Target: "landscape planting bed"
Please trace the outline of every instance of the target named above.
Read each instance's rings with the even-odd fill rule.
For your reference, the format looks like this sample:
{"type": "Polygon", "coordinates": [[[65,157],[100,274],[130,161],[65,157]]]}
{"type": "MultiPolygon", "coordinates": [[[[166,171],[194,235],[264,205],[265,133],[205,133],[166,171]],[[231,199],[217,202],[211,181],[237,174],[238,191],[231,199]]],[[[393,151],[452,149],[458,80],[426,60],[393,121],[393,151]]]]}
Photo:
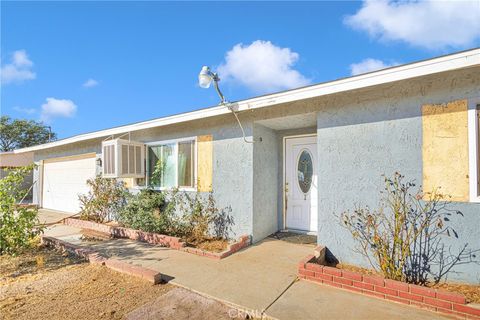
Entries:
{"type": "Polygon", "coordinates": [[[414,306],[451,315],[463,319],[480,319],[480,308],[467,303],[464,295],[442,290],[430,288],[388,279],[372,275],[367,275],[357,272],[344,270],[316,263],[316,259],[313,255],[309,255],[298,264],[298,274],[299,278],[336,287],[363,294],[400,303],[414,306]]]}
{"type": "Polygon", "coordinates": [[[250,237],[246,235],[241,236],[239,240],[228,245],[226,250],[219,252],[212,252],[192,247],[187,246],[187,243],[183,241],[178,237],[169,236],[160,234],[141,231],[133,229],[109,225],[73,218],[66,218],[63,224],[82,229],[88,229],[107,234],[114,238],[126,238],[143,242],[146,242],[153,245],[158,245],[198,255],[216,259],[222,259],[250,245],[250,237]]]}

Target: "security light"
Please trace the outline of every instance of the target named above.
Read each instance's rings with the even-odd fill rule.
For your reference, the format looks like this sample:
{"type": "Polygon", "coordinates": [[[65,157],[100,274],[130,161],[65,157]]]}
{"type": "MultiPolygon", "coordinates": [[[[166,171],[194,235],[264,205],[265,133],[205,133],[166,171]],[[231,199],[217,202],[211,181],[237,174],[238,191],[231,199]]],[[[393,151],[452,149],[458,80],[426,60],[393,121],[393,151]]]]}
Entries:
{"type": "MultiPolygon", "coordinates": [[[[237,113],[234,109],[233,105],[228,102],[224,97],[222,93],[219,88],[218,83],[220,79],[216,73],[212,72],[208,66],[203,66],[200,72],[198,77],[199,81],[199,86],[203,88],[208,89],[213,81],[214,86],[219,96],[221,101],[220,105],[226,106],[233,114],[237,121],[242,132],[244,141],[247,143],[254,143],[254,140],[247,140],[244,129],[237,115],[237,113]]],[[[261,136],[258,141],[262,141],[261,136]]]]}
{"type": "Polygon", "coordinates": [[[214,86],[221,100],[221,104],[224,105],[228,104],[219,88],[218,83],[220,79],[217,74],[217,73],[212,72],[208,66],[203,66],[200,72],[198,77],[199,81],[199,86],[203,88],[209,88],[213,80],[214,86]]]}
{"type": "Polygon", "coordinates": [[[203,88],[209,88],[213,79],[213,75],[208,66],[203,66],[200,72],[198,77],[199,79],[199,86],[203,88]]]}

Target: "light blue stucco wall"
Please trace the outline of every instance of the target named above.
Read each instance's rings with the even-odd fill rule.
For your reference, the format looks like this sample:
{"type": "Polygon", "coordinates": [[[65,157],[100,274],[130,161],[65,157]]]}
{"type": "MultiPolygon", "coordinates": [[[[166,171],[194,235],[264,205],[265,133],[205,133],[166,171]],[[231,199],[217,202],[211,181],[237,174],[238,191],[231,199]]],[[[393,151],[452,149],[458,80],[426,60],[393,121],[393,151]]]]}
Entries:
{"type": "MultiPolygon", "coordinates": [[[[397,170],[409,179],[413,179],[420,185],[422,181],[422,127],[421,108],[423,104],[448,102],[480,95],[480,73],[476,70],[468,70],[461,73],[434,76],[422,81],[398,83],[371,92],[367,91],[359,94],[354,98],[339,99],[333,103],[324,106],[317,112],[319,199],[318,243],[326,246],[340,262],[368,266],[367,261],[359,254],[354,252],[355,244],[350,233],[340,225],[338,215],[359,205],[377,209],[383,184],[382,173],[390,176],[397,170]]],[[[480,203],[452,203],[451,208],[462,211],[465,217],[457,216],[452,218],[451,224],[459,234],[459,239],[445,237],[444,241],[455,253],[464,243],[468,243],[471,249],[480,249],[480,203]]],[[[450,279],[476,283],[480,282],[480,265],[471,263],[457,266],[456,272],[449,275],[450,279]]]]}
{"type": "MultiPolygon", "coordinates": [[[[145,143],[212,134],[213,138],[213,186],[214,194],[218,208],[230,207],[234,222],[232,237],[238,237],[245,234],[249,235],[253,234],[253,174],[252,170],[253,160],[253,145],[245,143],[238,127],[232,115],[227,115],[198,121],[132,132],[131,139],[135,141],[140,141],[145,143]]],[[[37,164],[41,160],[52,158],[95,152],[100,158],[101,152],[101,143],[103,139],[97,139],[34,152],[34,157],[37,164]]],[[[252,122],[247,120],[243,124],[248,137],[252,138],[252,122]]],[[[35,200],[38,201],[39,187],[34,187],[35,200]]],[[[37,171],[35,175],[38,180],[39,175],[37,171]]]]}
{"type": "Polygon", "coordinates": [[[275,131],[259,124],[254,124],[254,137],[256,142],[253,145],[253,226],[253,241],[258,241],[277,231],[278,229],[278,213],[277,205],[279,168],[278,147],[278,139],[275,131]]]}
{"type": "MultiPolygon", "coordinates": [[[[132,140],[150,142],[213,134],[213,190],[219,207],[231,207],[235,223],[234,236],[249,234],[257,241],[283,227],[283,137],[288,136],[316,132],[318,145],[319,208],[318,243],[326,245],[337,258],[344,262],[367,266],[367,262],[353,251],[354,243],[349,233],[340,225],[337,215],[358,205],[368,205],[373,208],[377,205],[383,182],[381,174],[391,175],[395,170],[420,183],[422,179],[422,145],[421,104],[439,103],[480,95],[479,68],[436,75],[400,83],[395,83],[357,91],[319,97],[297,102],[269,107],[262,110],[250,110],[240,114],[248,139],[262,137],[262,142],[253,144],[245,143],[235,120],[231,114],[197,121],[132,132],[132,140]],[[312,123],[291,122],[288,117],[303,114],[316,114],[316,127],[312,129],[312,123]],[[273,122],[283,128],[295,124],[291,128],[274,130],[268,127],[270,119],[278,119],[273,122]]],[[[451,219],[461,239],[449,242],[454,250],[467,241],[473,248],[480,249],[480,204],[466,203],[455,203],[454,208],[463,212],[465,217],[451,219]]],[[[93,152],[100,154],[101,139],[35,152],[35,160],[93,152]]],[[[457,267],[458,274],[452,274],[451,278],[473,282],[480,281],[480,266],[470,264],[457,267]]]]}

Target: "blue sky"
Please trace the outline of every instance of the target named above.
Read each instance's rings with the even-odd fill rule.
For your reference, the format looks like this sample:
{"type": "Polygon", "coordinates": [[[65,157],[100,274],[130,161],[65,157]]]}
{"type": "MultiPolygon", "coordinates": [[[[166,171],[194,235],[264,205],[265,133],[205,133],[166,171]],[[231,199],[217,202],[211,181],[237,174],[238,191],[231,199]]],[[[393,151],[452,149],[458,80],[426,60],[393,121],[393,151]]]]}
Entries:
{"type": "Polygon", "coordinates": [[[202,65],[209,65],[220,71],[222,88],[227,98],[232,101],[312,83],[327,81],[396,64],[406,63],[479,46],[480,32],[480,0],[437,5],[433,2],[397,4],[388,2],[267,2],[227,3],[205,2],[1,2],[1,60],[2,70],[1,113],[12,117],[42,120],[50,124],[59,138],[215,105],[219,101],[214,91],[198,88],[197,76],[202,65]],[[419,17],[428,13],[432,18],[426,22],[419,17]]]}

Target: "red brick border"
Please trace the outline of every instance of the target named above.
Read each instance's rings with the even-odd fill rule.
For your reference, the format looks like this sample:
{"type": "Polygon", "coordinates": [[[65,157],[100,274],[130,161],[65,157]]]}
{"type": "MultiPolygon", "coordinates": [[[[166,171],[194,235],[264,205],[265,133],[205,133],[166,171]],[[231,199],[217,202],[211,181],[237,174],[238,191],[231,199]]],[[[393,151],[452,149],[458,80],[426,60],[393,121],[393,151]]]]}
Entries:
{"type": "Polygon", "coordinates": [[[53,237],[42,236],[42,241],[43,244],[71,252],[71,253],[81,257],[93,264],[100,264],[119,272],[142,278],[154,284],[160,283],[162,279],[162,275],[157,271],[128,263],[117,259],[104,257],[94,250],[81,248],[81,247],[53,237]]]}
{"type": "Polygon", "coordinates": [[[480,308],[471,306],[466,303],[466,299],[463,295],[437,289],[433,289],[393,280],[386,279],[376,276],[364,275],[360,273],[339,269],[332,267],[320,265],[314,262],[314,255],[309,255],[298,264],[298,277],[304,279],[333,286],[351,291],[397,302],[447,314],[463,319],[480,319],[480,308]]]}
{"type": "Polygon", "coordinates": [[[222,259],[229,256],[238,251],[250,245],[250,237],[245,235],[240,237],[240,240],[234,243],[228,245],[227,249],[221,252],[215,253],[217,252],[211,252],[191,247],[183,247],[179,249],[179,250],[194,254],[211,258],[216,259],[222,259]]]}
{"type": "Polygon", "coordinates": [[[227,249],[221,252],[216,253],[203,250],[197,248],[187,247],[185,242],[183,242],[180,238],[176,237],[142,231],[128,228],[112,226],[107,225],[90,221],[72,218],[64,219],[64,224],[82,229],[89,229],[108,234],[114,238],[126,238],[151,244],[158,245],[190,253],[215,259],[221,259],[227,257],[236,252],[250,245],[250,237],[246,235],[240,237],[238,241],[228,245],[227,249]]]}

